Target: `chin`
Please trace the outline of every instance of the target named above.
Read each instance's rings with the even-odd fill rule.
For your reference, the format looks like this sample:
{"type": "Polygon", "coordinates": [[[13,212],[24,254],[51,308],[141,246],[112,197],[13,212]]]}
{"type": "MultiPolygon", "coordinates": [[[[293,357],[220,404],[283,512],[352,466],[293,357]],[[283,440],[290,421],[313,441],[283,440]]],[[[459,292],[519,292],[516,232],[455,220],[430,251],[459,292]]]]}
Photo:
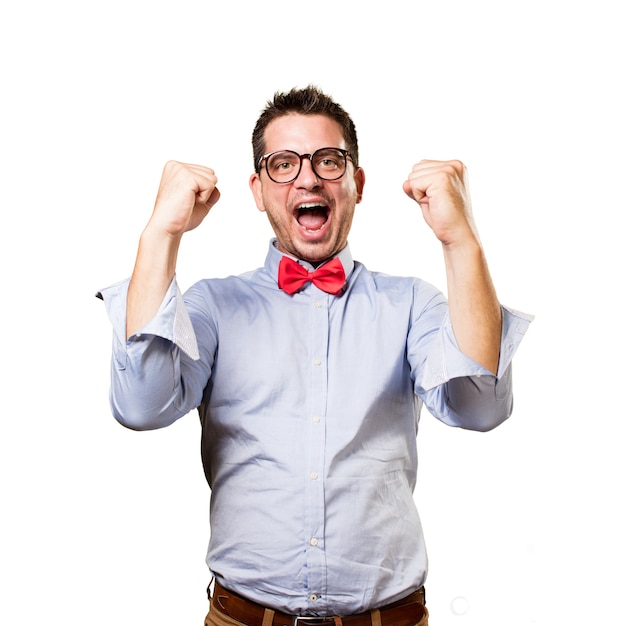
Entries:
{"type": "Polygon", "coordinates": [[[297,257],[313,264],[318,264],[334,256],[339,251],[334,248],[323,244],[317,245],[309,244],[301,247],[297,257]]]}

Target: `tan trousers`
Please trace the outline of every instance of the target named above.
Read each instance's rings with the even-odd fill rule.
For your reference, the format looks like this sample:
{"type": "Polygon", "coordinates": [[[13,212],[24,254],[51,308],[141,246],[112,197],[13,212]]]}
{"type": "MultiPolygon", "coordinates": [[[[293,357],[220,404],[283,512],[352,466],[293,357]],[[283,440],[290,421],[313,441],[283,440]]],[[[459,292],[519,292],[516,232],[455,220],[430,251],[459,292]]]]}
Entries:
{"type": "MultiPolygon", "coordinates": [[[[221,612],[220,607],[215,607],[213,597],[210,602],[210,609],[204,621],[204,626],[242,626],[242,624],[221,612]]],[[[262,626],[272,626],[273,611],[266,609],[262,626]]],[[[381,626],[379,611],[372,611],[372,626],[381,626]]],[[[428,626],[428,610],[426,609],[423,618],[414,626],[428,626]]]]}

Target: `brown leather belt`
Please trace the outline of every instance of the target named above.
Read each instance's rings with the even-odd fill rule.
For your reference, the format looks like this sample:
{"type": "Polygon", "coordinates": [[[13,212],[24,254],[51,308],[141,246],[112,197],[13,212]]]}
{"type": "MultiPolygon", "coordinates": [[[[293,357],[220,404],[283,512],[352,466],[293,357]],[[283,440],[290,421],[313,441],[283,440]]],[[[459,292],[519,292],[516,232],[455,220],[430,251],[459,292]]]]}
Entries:
{"type": "MultiPolygon", "coordinates": [[[[368,612],[346,616],[317,617],[313,616],[294,616],[275,611],[271,622],[267,621],[265,626],[269,623],[273,626],[314,626],[326,624],[331,624],[349,626],[409,626],[417,624],[425,613],[425,593],[423,587],[403,599],[393,603],[368,612]]],[[[231,618],[248,626],[264,626],[264,618],[266,614],[266,607],[248,600],[226,589],[216,581],[213,596],[213,606],[231,618]]]]}

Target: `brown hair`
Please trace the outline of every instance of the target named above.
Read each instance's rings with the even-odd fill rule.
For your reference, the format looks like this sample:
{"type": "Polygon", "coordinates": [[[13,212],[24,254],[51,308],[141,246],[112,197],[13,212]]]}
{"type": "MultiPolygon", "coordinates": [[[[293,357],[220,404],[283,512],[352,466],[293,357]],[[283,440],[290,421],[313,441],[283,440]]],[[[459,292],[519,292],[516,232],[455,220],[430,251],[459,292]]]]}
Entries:
{"type": "Polygon", "coordinates": [[[265,140],[264,133],[266,128],[271,121],[288,114],[293,113],[304,115],[325,115],[334,120],[340,125],[347,149],[350,153],[354,166],[358,168],[358,143],[355,125],[346,111],[329,96],[313,85],[302,89],[294,88],[287,92],[276,92],[273,99],[268,101],[257,122],[252,135],[252,143],[255,172],[259,172],[259,163],[265,152],[265,140]]]}

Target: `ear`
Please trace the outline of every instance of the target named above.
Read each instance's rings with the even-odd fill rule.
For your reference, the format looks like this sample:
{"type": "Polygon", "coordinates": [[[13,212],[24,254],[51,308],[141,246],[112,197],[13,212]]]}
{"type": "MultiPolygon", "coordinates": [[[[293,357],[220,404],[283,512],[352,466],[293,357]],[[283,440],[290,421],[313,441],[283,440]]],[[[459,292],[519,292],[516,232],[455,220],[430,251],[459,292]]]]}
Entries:
{"type": "Polygon", "coordinates": [[[263,200],[262,186],[263,186],[259,173],[255,172],[251,176],[249,180],[249,185],[251,190],[257,207],[260,212],[265,212],[265,208],[263,200]]]}
{"type": "Polygon", "coordinates": [[[354,178],[356,190],[356,203],[360,203],[362,199],[363,191],[365,183],[365,174],[363,169],[359,167],[356,170],[354,174],[354,178]]]}

